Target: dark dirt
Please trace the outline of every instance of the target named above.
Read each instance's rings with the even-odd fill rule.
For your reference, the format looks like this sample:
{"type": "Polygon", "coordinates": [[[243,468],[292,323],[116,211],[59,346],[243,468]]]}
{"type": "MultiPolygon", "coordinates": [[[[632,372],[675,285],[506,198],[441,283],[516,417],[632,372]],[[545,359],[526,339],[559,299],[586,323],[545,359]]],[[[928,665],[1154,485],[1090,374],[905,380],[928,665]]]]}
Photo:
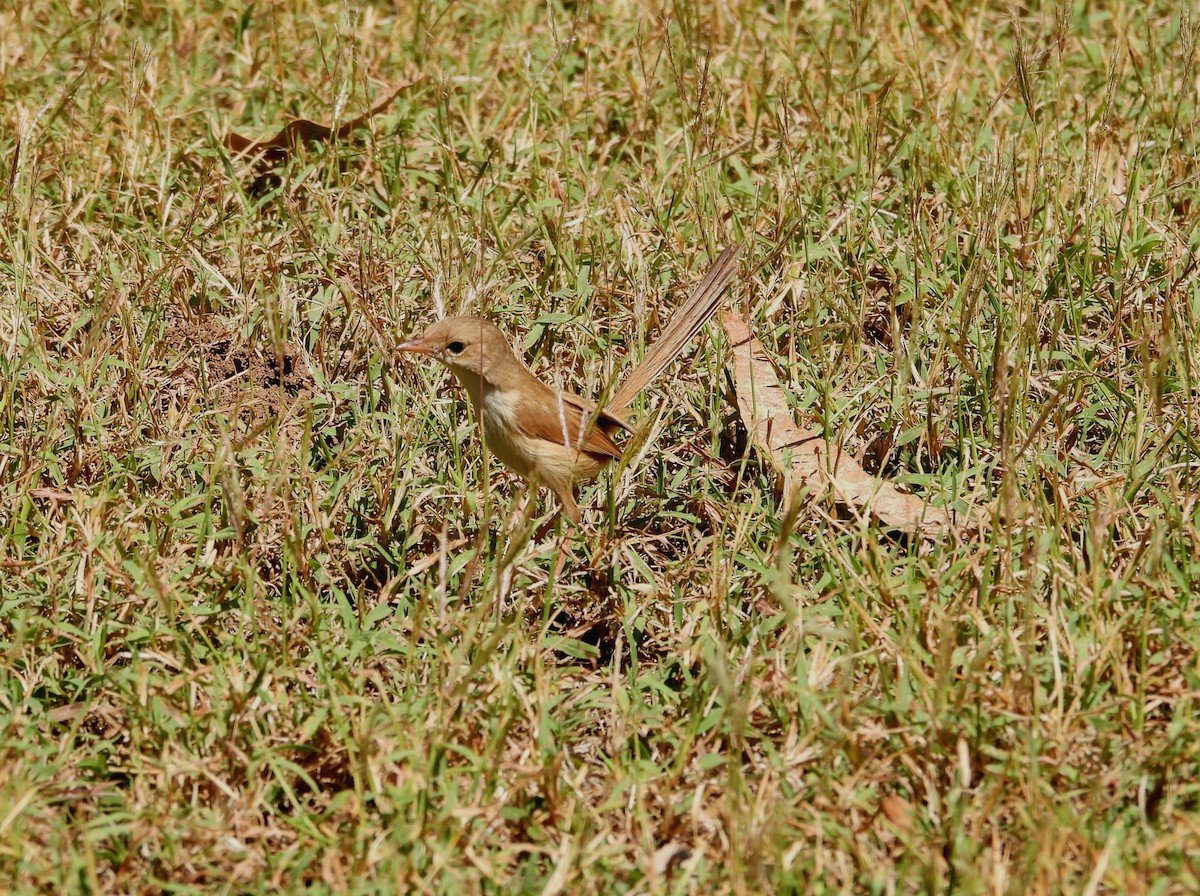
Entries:
{"type": "Polygon", "coordinates": [[[891,275],[885,268],[875,265],[868,270],[862,282],[866,292],[867,306],[862,324],[863,334],[871,343],[889,348],[893,347],[893,336],[892,319],[896,318],[901,333],[907,332],[914,322],[914,307],[912,303],[897,304],[899,289],[891,275]]]}
{"type": "Polygon", "coordinates": [[[185,356],[203,361],[188,383],[201,392],[195,398],[206,397],[216,407],[248,424],[283,416],[295,402],[311,397],[312,376],[303,355],[293,343],[287,341],[279,350],[267,339],[248,345],[237,330],[210,317],[177,324],[164,335],[165,342],[185,356]]]}

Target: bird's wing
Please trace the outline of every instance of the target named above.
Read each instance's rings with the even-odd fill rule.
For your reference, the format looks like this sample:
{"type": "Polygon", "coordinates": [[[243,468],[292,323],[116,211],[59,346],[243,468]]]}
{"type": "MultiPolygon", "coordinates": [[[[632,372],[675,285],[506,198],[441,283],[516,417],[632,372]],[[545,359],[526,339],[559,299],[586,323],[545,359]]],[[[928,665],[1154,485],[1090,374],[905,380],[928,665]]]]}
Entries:
{"type": "Polygon", "coordinates": [[[621,450],[609,435],[618,428],[631,429],[627,423],[619,417],[606,411],[597,412],[593,403],[567,392],[553,390],[548,387],[535,400],[528,400],[518,417],[518,425],[526,436],[579,448],[584,453],[616,459],[621,458],[621,450]],[[588,427],[581,441],[580,432],[584,426],[588,427]]]}
{"type": "Polygon", "coordinates": [[[594,417],[594,425],[611,434],[619,428],[631,433],[634,432],[634,428],[621,416],[608,409],[597,410],[597,403],[568,392],[554,392],[554,398],[577,408],[590,420],[594,417]]]}

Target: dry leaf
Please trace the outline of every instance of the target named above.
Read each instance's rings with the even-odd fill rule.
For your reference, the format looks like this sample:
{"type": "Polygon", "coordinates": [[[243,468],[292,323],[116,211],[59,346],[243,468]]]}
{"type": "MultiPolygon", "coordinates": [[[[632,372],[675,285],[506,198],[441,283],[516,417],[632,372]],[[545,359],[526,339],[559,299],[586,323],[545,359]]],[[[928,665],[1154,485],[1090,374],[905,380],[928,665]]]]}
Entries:
{"type": "Polygon", "coordinates": [[[692,853],[687,848],[675,842],[671,841],[658,848],[650,859],[655,877],[669,876],[670,872],[676,864],[689,858],[692,853]]]}
{"type": "Polygon", "coordinates": [[[401,84],[367,111],[335,128],[304,119],[292,119],[273,137],[267,140],[255,141],[234,132],[229,133],[225,139],[225,146],[235,154],[258,156],[259,165],[270,166],[283,162],[302,142],[342,139],[365,124],[370,118],[381,113],[402,93],[424,80],[425,75],[419,75],[401,84]]]}
{"type": "Polygon", "coordinates": [[[722,314],[723,327],[732,344],[734,381],[737,406],[753,446],[771,464],[787,486],[806,485],[815,491],[829,488],[840,503],[855,511],[867,512],[884,525],[929,537],[953,525],[946,512],[866,472],[853,458],[829,444],[822,435],[801,427],[795,421],[773,367],[758,340],[753,337],[745,320],[733,311],[722,314]]]}
{"type": "Polygon", "coordinates": [[[883,796],[880,807],[882,814],[894,825],[900,830],[906,832],[911,830],[913,821],[913,806],[902,798],[893,794],[883,796]]]}

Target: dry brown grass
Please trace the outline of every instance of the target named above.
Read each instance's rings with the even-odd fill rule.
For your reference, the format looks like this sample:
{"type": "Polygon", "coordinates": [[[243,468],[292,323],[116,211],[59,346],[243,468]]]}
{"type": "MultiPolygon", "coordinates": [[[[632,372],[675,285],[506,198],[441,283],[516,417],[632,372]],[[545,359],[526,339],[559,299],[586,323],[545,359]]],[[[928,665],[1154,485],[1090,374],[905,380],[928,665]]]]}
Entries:
{"type": "Polygon", "coordinates": [[[798,892],[1191,893],[1198,882],[1198,541],[1196,24],[1173,3],[1021,8],[937,4],[248,6],[37,2],[0,9],[0,304],[0,873],[11,891],[798,892]],[[381,348],[366,313],[403,335],[443,311],[483,308],[524,344],[536,370],[595,394],[645,345],[717,248],[737,238],[753,246],[735,304],[750,315],[802,414],[880,474],[949,509],[986,518],[984,533],[919,544],[842,515],[824,495],[789,502],[739,430],[728,398],[724,347],[713,333],[637,408],[651,433],[636,463],[586,493],[592,510],[563,580],[549,581],[561,536],[533,537],[545,499],[524,510],[516,483],[481,458],[464,404],[439,372],[396,364],[381,348]],[[303,147],[268,172],[223,149],[228,132],[270,136],[291,116],[338,126],[416,74],[425,78],[349,138],[303,147]]]}

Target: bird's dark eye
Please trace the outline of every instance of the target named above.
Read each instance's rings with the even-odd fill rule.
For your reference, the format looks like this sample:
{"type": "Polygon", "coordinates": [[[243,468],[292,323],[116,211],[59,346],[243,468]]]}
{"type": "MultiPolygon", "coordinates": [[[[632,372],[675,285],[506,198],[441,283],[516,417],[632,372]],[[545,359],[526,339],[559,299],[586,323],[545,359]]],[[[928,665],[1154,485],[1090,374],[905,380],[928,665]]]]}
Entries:
{"type": "Polygon", "coordinates": [[[461,353],[465,347],[463,342],[459,341],[451,341],[446,348],[450,353],[456,355],[461,353]]]}

